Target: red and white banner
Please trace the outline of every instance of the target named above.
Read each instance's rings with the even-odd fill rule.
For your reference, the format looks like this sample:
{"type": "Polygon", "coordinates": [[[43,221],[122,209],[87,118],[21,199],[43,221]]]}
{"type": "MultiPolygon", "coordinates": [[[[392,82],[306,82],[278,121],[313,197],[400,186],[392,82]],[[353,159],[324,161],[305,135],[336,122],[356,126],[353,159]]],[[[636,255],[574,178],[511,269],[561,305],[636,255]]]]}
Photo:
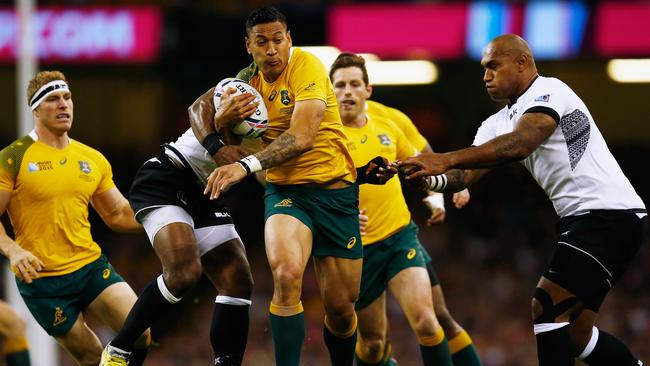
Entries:
{"type": "MultiPolygon", "coordinates": [[[[153,7],[124,7],[120,8],[92,7],[74,8],[64,7],[56,8],[40,8],[34,13],[33,24],[36,49],[40,62],[91,63],[113,63],[117,62],[136,63],[150,62],[156,58],[158,53],[162,29],[162,19],[159,8],[153,7]]],[[[0,62],[13,62],[18,52],[19,21],[16,12],[11,8],[0,8],[0,62]]]]}

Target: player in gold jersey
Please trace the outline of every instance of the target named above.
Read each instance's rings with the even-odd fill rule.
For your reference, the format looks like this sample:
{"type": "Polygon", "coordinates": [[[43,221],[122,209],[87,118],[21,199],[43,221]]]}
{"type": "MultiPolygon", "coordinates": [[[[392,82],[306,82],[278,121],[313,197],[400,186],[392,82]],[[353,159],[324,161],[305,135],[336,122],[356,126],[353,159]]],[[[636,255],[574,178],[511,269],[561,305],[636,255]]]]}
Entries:
{"type": "MultiPolygon", "coordinates": [[[[302,277],[309,258],[313,257],[326,315],[324,337],[333,365],[352,365],[356,338],[357,320],[353,306],[359,294],[362,251],[358,220],[358,199],[357,172],[346,147],[348,142],[342,128],[335,97],[325,68],[315,56],[293,46],[284,15],[269,6],[251,12],[246,22],[246,49],[253,56],[254,66],[240,75],[261,93],[269,113],[268,128],[262,138],[266,144],[265,148],[234,163],[217,168],[208,179],[206,191],[213,198],[251,173],[267,170],[265,202],[265,242],[267,256],[274,278],[274,292],[270,308],[276,363],[285,366],[298,365],[305,332],[305,324],[301,299],[302,277]]],[[[225,93],[215,117],[216,125],[223,127],[240,120],[255,109],[251,98],[245,94],[238,98],[225,93]]],[[[192,127],[203,144],[215,130],[210,119],[192,127]]]]}
{"type": "MultiPolygon", "coordinates": [[[[88,217],[88,204],[92,205],[106,224],[113,230],[129,232],[139,231],[143,228],[134,220],[133,213],[127,201],[113,183],[111,166],[101,153],[69,137],[68,132],[72,126],[73,114],[72,96],[64,75],[57,71],[44,71],[39,73],[28,83],[27,96],[35,123],[34,130],[0,151],[0,214],[8,211],[15,234],[15,240],[8,236],[4,228],[0,225],[0,252],[9,258],[21,296],[37,322],[81,365],[98,365],[103,348],[97,336],[88,328],[83,313],[89,314],[103,322],[116,331],[121,327],[137,296],[114,270],[91,235],[88,217]]],[[[141,365],[149,342],[149,335],[146,331],[138,341],[138,355],[130,365],[141,365]]]]}
{"type": "MultiPolygon", "coordinates": [[[[359,339],[357,347],[357,361],[359,365],[371,364],[390,365],[391,348],[388,342],[385,312],[385,288],[390,288],[402,306],[422,346],[422,354],[426,364],[445,364],[449,362],[449,353],[444,351],[443,333],[448,339],[454,365],[469,366],[481,365],[467,334],[450,315],[446,307],[441,288],[431,265],[431,259],[417,239],[417,227],[413,224],[398,180],[393,180],[382,186],[360,186],[360,205],[363,215],[362,239],[364,246],[364,259],[361,294],[357,307],[359,315],[359,339]],[[434,352],[430,333],[442,329],[437,325],[436,314],[444,331],[437,331],[438,353],[434,352]],[[431,292],[423,292],[425,284],[431,284],[431,292]]],[[[432,149],[407,116],[397,110],[369,100],[371,89],[363,58],[353,54],[344,53],[339,56],[331,68],[330,75],[339,104],[345,131],[351,141],[348,148],[356,162],[362,162],[369,156],[381,152],[383,156],[394,159],[432,149]]],[[[434,202],[440,199],[440,197],[428,197],[424,200],[434,200],[429,224],[441,222],[444,218],[444,204],[434,202]]],[[[454,196],[455,205],[460,208],[469,201],[469,193],[464,191],[454,196]]]]}
{"type": "Polygon", "coordinates": [[[13,309],[5,302],[0,300],[0,340],[3,342],[0,348],[5,357],[7,366],[31,366],[29,354],[29,345],[26,334],[26,327],[25,323],[13,309]]]}

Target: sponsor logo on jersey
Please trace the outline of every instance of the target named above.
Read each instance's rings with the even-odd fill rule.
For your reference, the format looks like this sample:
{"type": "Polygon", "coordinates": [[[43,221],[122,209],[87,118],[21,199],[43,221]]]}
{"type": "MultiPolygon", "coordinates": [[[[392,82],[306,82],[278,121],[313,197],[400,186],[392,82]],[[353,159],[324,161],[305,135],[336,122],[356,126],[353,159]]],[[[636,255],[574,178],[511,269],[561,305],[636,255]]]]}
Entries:
{"type": "Polygon", "coordinates": [[[55,309],[54,316],[53,326],[58,326],[64,323],[67,319],[67,318],[60,307],[56,307],[55,309]]]}
{"type": "Polygon", "coordinates": [[[104,279],[108,279],[111,273],[111,270],[108,268],[107,268],[103,270],[102,277],[104,279]]]}
{"type": "Polygon", "coordinates": [[[408,261],[409,260],[413,259],[416,255],[417,253],[416,249],[413,249],[413,248],[409,250],[406,256],[407,256],[408,261]]]}
{"type": "Polygon", "coordinates": [[[303,90],[307,91],[311,91],[315,90],[316,84],[317,83],[313,82],[311,83],[303,90]]]}
{"type": "Polygon", "coordinates": [[[225,218],[230,217],[229,213],[225,212],[216,212],[214,213],[215,217],[220,218],[225,218]]]}
{"type": "Polygon", "coordinates": [[[548,102],[550,98],[550,94],[545,94],[547,95],[538,96],[538,97],[533,100],[536,101],[548,102]]]}
{"type": "Polygon", "coordinates": [[[509,114],[509,119],[512,119],[517,113],[518,112],[516,108],[512,110],[509,114]]]}
{"type": "Polygon", "coordinates": [[[391,144],[391,139],[387,136],[389,135],[383,134],[379,134],[378,137],[380,141],[381,144],[386,146],[390,146],[391,144]]]}
{"type": "Polygon", "coordinates": [[[67,157],[63,157],[65,158],[62,158],[59,162],[60,165],[65,165],[67,162],[67,157]]]}
{"type": "Polygon", "coordinates": [[[274,205],[274,207],[292,207],[292,201],[290,198],[287,198],[283,199],[274,205]]]}
{"type": "Polygon", "coordinates": [[[83,173],[88,174],[91,172],[91,168],[90,167],[89,162],[85,161],[78,161],[79,167],[79,168],[83,173]]]}
{"type": "Polygon", "coordinates": [[[273,101],[276,97],[277,95],[277,91],[275,90],[273,90],[270,94],[268,98],[269,101],[273,101]]]}
{"type": "Polygon", "coordinates": [[[288,90],[284,89],[285,90],[281,90],[280,94],[281,98],[281,102],[285,105],[289,105],[291,101],[288,90]]]}
{"type": "Polygon", "coordinates": [[[369,136],[365,135],[361,138],[361,141],[360,139],[361,144],[365,144],[367,141],[368,137],[369,136]]]}
{"type": "Polygon", "coordinates": [[[53,166],[51,161],[42,161],[40,162],[28,162],[28,170],[29,172],[33,172],[47,170],[52,170],[53,166]]]}
{"type": "Polygon", "coordinates": [[[346,246],[348,249],[352,249],[355,245],[357,241],[357,238],[353,236],[354,237],[351,237],[346,245],[346,246]]]}

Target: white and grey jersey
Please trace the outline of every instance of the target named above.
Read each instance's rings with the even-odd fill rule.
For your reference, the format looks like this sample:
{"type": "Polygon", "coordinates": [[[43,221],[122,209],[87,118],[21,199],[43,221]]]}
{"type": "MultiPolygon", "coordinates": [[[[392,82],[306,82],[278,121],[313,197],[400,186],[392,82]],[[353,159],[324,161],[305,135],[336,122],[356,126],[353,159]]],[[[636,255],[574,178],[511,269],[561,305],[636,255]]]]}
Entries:
{"type": "Polygon", "coordinates": [[[499,136],[513,131],[519,118],[525,113],[538,112],[545,113],[554,118],[558,125],[554,133],[530,155],[521,162],[529,171],[537,182],[545,191],[551,200],[557,213],[561,217],[583,213],[597,209],[619,210],[644,209],[644,205],[608,148],[589,111],[581,99],[564,83],[558,79],[539,76],[515,103],[504,108],[484,121],[478,130],[473,143],[476,147],[499,136]]]}
{"type": "MultiPolygon", "coordinates": [[[[190,127],[186,132],[181,135],[176,141],[169,144],[183,156],[195,174],[204,185],[207,183],[207,178],[212,171],[218,166],[207,151],[199,142],[190,127]]],[[[174,156],[175,153],[168,150],[166,154],[177,161],[180,160],[174,156]]]]}

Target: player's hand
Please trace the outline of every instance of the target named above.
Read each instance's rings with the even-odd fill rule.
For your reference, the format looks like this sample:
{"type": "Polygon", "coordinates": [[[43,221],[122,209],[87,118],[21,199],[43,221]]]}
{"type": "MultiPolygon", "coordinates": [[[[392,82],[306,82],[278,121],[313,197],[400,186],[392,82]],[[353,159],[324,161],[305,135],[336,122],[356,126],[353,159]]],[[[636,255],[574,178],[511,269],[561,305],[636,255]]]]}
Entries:
{"type": "Polygon", "coordinates": [[[458,209],[462,208],[469,202],[470,198],[470,194],[467,188],[463,190],[455,193],[454,192],[452,200],[456,208],[458,209]]]}
{"type": "Polygon", "coordinates": [[[366,233],[366,229],[368,221],[368,217],[366,214],[367,210],[368,209],[364,208],[360,210],[359,217],[360,231],[361,235],[365,235],[366,233]]]}
{"type": "Polygon", "coordinates": [[[44,263],[30,252],[16,245],[16,248],[11,251],[8,256],[12,270],[20,281],[28,284],[32,283],[32,280],[40,277],[38,273],[40,271],[44,268],[44,263]]]}
{"type": "Polygon", "coordinates": [[[226,191],[233,185],[244,179],[247,175],[245,169],[238,163],[234,163],[216,168],[209,176],[207,182],[206,187],[203,193],[205,194],[209,194],[211,200],[217,199],[221,193],[226,191]]]}
{"type": "Polygon", "coordinates": [[[231,164],[249,155],[251,153],[244,148],[238,145],[225,145],[218,150],[213,157],[218,166],[222,166],[226,165],[231,164]]]}
{"type": "Polygon", "coordinates": [[[414,157],[410,157],[402,161],[397,162],[398,167],[411,167],[409,173],[406,177],[407,180],[411,180],[416,178],[441,174],[445,173],[450,168],[444,158],[444,154],[430,153],[423,153],[414,157]]]}
{"type": "Polygon", "coordinates": [[[433,225],[440,224],[445,220],[446,216],[446,210],[443,208],[435,208],[434,210],[433,208],[431,215],[427,220],[427,226],[431,226],[433,225]]]}
{"type": "Polygon", "coordinates": [[[235,124],[252,115],[256,110],[260,102],[255,101],[255,96],[249,92],[234,96],[233,95],[237,90],[231,87],[226,89],[220,98],[220,105],[215,114],[215,127],[219,130],[222,128],[235,124]]]}
{"type": "MultiPolygon", "coordinates": [[[[429,177],[425,176],[407,180],[406,177],[414,173],[419,169],[414,166],[402,166],[397,168],[399,176],[404,182],[406,186],[413,190],[418,191],[424,192],[428,193],[430,185],[429,177]]],[[[398,165],[394,163],[394,165],[396,168],[398,165]]]]}
{"type": "Polygon", "coordinates": [[[357,173],[357,183],[362,184],[366,183],[369,184],[380,185],[384,184],[396,174],[397,174],[397,170],[385,157],[377,156],[370,161],[365,165],[356,169],[357,173]]]}

